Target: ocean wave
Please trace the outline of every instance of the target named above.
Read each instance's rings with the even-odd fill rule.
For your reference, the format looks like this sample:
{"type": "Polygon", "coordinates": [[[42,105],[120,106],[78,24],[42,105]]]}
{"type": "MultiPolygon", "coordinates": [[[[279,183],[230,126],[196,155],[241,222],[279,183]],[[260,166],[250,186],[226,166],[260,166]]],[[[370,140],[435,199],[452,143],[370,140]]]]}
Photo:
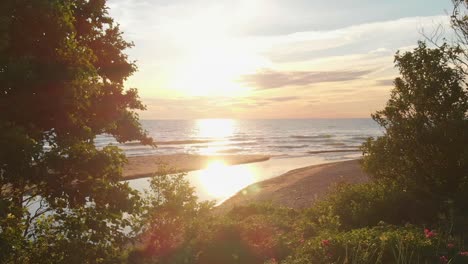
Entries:
{"type": "Polygon", "coordinates": [[[228,145],[243,146],[250,146],[257,145],[260,143],[256,142],[244,142],[240,143],[232,142],[233,143],[228,145]]]}
{"type": "Polygon", "coordinates": [[[326,139],[334,137],[334,135],[328,134],[321,134],[319,135],[294,135],[290,136],[291,138],[300,139],[326,139]]]}
{"type": "Polygon", "coordinates": [[[289,140],[286,142],[303,143],[323,143],[331,141],[331,139],[329,138],[322,138],[320,139],[301,139],[289,140]]]}
{"type": "Polygon", "coordinates": [[[126,146],[143,146],[139,141],[137,142],[127,142],[121,145],[126,146]]]}
{"type": "Polygon", "coordinates": [[[283,146],[279,145],[281,146],[269,146],[273,148],[278,148],[289,149],[302,148],[309,147],[309,145],[289,145],[283,146]]]}
{"type": "Polygon", "coordinates": [[[362,146],[358,145],[345,145],[347,146],[342,146],[342,148],[345,148],[358,149],[362,146]]]}
{"type": "MultiPolygon", "coordinates": [[[[126,152],[149,152],[153,150],[155,150],[151,147],[139,146],[136,147],[128,148],[123,148],[121,149],[125,151],[126,152]]],[[[158,151],[161,151],[165,149],[163,149],[158,149],[158,151]]]]}
{"type": "MultiPolygon", "coordinates": [[[[239,142],[250,141],[257,139],[258,138],[253,138],[249,136],[236,136],[228,138],[230,141],[235,141],[239,142]]],[[[260,137],[259,139],[261,139],[260,137]]]]}
{"type": "MultiPolygon", "coordinates": [[[[155,141],[155,143],[157,146],[164,145],[186,145],[197,144],[210,143],[217,142],[220,140],[175,140],[171,141],[155,141]]],[[[138,142],[132,141],[134,142],[128,142],[121,145],[125,146],[144,146],[138,142]]]]}
{"type": "Polygon", "coordinates": [[[368,139],[368,137],[364,136],[354,136],[350,138],[353,140],[357,140],[364,141],[368,139]]]}
{"type": "Polygon", "coordinates": [[[346,144],[342,142],[325,142],[324,145],[333,146],[347,147],[346,146],[346,144]]]}
{"type": "Polygon", "coordinates": [[[306,153],[313,154],[330,153],[347,152],[358,152],[361,150],[357,149],[334,149],[332,150],[323,150],[313,151],[309,151],[306,153]]]}
{"type": "Polygon", "coordinates": [[[237,153],[241,151],[241,149],[237,149],[231,148],[233,149],[228,149],[217,151],[217,153],[224,154],[228,154],[237,153]]]}
{"type": "Polygon", "coordinates": [[[128,156],[181,153],[190,153],[195,154],[216,152],[229,154],[248,153],[261,153],[279,155],[311,155],[306,152],[311,150],[312,154],[319,153],[337,152],[336,155],[331,154],[322,156],[333,156],[354,155],[359,153],[359,145],[370,136],[377,136],[382,133],[372,120],[366,121],[359,120],[353,121],[329,120],[308,120],[307,122],[294,120],[282,121],[268,120],[266,121],[238,121],[239,125],[233,133],[223,138],[205,137],[200,134],[197,127],[192,122],[180,121],[144,121],[144,127],[151,135],[155,137],[157,148],[146,147],[135,141],[119,144],[113,136],[108,134],[102,134],[97,136],[94,141],[95,145],[99,148],[109,145],[120,147],[128,156]]]}

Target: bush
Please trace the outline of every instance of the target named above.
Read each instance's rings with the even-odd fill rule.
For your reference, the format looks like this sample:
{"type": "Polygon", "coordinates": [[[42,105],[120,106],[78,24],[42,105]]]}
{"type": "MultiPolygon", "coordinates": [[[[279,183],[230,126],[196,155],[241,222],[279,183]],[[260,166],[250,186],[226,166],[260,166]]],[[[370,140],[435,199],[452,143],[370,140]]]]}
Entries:
{"type": "Polygon", "coordinates": [[[333,234],[325,236],[319,236],[304,242],[303,246],[299,247],[294,254],[281,263],[286,264],[333,263],[357,263],[361,264],[368,263],[412,263],[467,263],[468,259],[460,248],[461,243],[445,234],[439,234],[434,231],[411,225],[401,227],[383,224],[370,228],[354,229],[350,231],[333,234]]]}
{"type": "Polygon", "coordinates": [[[292,253],[294,247],[299,243],[298,234],[295,227],[296,218],[300,215],[297,211],[267,204],[254,204],[247,206],[236,207],[225,215],[218,215],[211,209],[212,203],[198,202],[193,189],[188,183],[183,174],[168,174],[162,172],[151,179],[151,189],[147,193],[142,213],[135,221],[139,227],[137,237],[137,245],[129,252],[128,263],[199,263],[203,264],[216,263],[262,263],[270,259],[283,259],[292,253]]]}
{"type": "Polygon", "coordinates": [[[225,216],[212,223],[209,228],[209,232],[203,234],[203,237],[197,242],[201,253],[197,263],[262,263],[271,259],[280,260],[285,258],[292,253],[294,248],[300,243],[300,235],[296,226],[296,221],[300,214],[293,210],[267,204],[250,204],[252,205],[236,207],[225,216]]]}
{"type": "Polygon", "coordinates": [[[306,217],[314,225],[316,230],[323,229],[324,225],[330,225],[329,217],[338,217],[337,218],[339,230],[348,230],[354,228],[358,228],[377,225],[381,221],[395,225],[408,223],[419,224],[429,224],[437,220],[438,207],[435,202],[427,199],[422,200],[410,192],[393,183],[375,182],[355,185],[344,184],[336,186],[335,190],[327,197],[306,211],[306,217]],[[328,215],[329,216],[325,223],[323,218],[328,215]]]}

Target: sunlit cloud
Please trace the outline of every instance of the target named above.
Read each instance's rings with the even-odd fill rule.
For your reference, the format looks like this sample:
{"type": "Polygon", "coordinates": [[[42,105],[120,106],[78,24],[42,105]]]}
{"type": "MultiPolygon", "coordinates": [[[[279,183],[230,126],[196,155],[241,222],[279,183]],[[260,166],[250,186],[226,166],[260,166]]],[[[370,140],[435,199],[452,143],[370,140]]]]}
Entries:
{"type": "Polygon", "coordinates": [[[283,96],[285,97],[280,97],[268,98],[265,100],[276,102],[283,102],[296,100],[301,99],[301,97],[295,96],[283,96]]]}
{"type": "Polygon", "coordinates": [[[255,74],[243,76],[241,80],[243,82],[250,86],[260,89],[271,89],[292,86],[301,86],[319,83],[330,82],[335,82],[355,80],[371,72],[370,70],[352,71],[333,71],[327,72],[305,71],[299,71],[283,72],[271,70],[264,70],[255,74]]]}
{"type": "Polygon", "coordinates": [[[383,55],[393,54],[398,48],[416,44],[417,40],[424,39],[423,31],[430,32],[434,31],[440,25],[447,27],[450,21],[446,15],[439,16],[423,17],[412,17],[354,25],[333,30],[327,31],[314,31],[296,32],[285,35],[265,38],[266,42],[270,43],[269,48],[266,52],[267,56],[274,62],[279,63],[303,61],[325,57],[365,53],[375,53],[383,55]]]}
{"type": "Polygon", "coordinates": [[[443,9],[450,7],[450,0],[434,1],[429,4],[424,0],[406,1],[398,0],[389,2],[375,1],[343,2],[338,9],[336,3],[319,1],[241,0],[237,1],[223,0],[218,1],[200,0],[189,1],[145,0],[110,0],[110,11],[125,33],[125,38],[135,42],[136,47],[128,51],[131,59],[137,61],[139,71],[127,81],[126,87],[138,87],[140,95],[149,110],[140,113],[142,118],[235,118],[326,117],[366,117],[374,110],[384,105],[397,72],[393,64],[393,56],[397,50],[412,50],[417,40],[424,39],[423,31],[429,33],[439,25],[448,26],[449,20],[443,9]]]}
{"type": "Polygon", "coordinates": [[[394,84],[394,80],[392,79],[389,79],[385,80],[376,80],[377,85],[382,86],[393,86],[394,84]]]}

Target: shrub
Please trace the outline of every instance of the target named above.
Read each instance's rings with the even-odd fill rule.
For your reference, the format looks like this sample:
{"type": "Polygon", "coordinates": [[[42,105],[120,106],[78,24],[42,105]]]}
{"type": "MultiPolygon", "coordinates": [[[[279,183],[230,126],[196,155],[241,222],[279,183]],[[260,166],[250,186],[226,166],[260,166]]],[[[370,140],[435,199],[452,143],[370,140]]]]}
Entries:
{"type": "Polygon", "coordinates": [[[327,197],[306,211],[306,217],[315,227],[315,229],[323,229],[324,225],[329,225],[330,221],[324,222],[323,217],[329,215],[328,220],[332,217],[337,217],[339,230],[348,230],[353,228],[357,228],[376,225],[382,221],[391,224],[398,224],[413,223],[428,224],[437,220],[437,216],[438,208],[433,201],[427,199],[423,200],[394,183],[382,182],[373,182],[369,183],[354,185],[344,184],[336,186],[335,190],[327,197]]]}
{"type": "Polygon", "coordinates": [[[412,263],[467,263],[468,259],[465,255],[464,251],[460,248],[461,244],[452,238],[445,234],[409,225],[402,227],[383,224],[370,228],[354,229],[350,231],[324,236],[319,236],[306,241],[303,246],[298,248],[294,254],[281,263],[286,264],[333,263],[357,263],[361,264],[368,263],[412,263]]]}

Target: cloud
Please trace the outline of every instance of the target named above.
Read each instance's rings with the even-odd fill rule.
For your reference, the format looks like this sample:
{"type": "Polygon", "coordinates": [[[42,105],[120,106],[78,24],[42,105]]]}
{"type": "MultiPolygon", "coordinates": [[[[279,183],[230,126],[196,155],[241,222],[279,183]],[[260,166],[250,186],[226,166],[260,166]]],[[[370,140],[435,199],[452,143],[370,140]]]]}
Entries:
{"type": "Polygon", "coordinates": [[[371,70],[349,71],[295,71],[285,72],[270,70],[264,70],[257,73],[243,76],[240,81],[245,84],[260,89],[271,89],[289,86],[303,86],[313,84],[328,82],[338,82],[354,80],[358,79],[367,74],[371,73],[371,70]]]}
{"type": "Polygon", "coordinates": [[[300,97],[296,96],[286,96],[282,97],[278,97],[268,98],[264,100],[275,102],[283,102],[296,100],[301,99],[300,97]]]}
{"type": "Polygon", "coordinates": [[[380,86],[393,86],[394,84],[394,80],[392,79],[387,79],[383,80],[376,80],[377,85],[380,86]]]}
{"type": "Polygon", "coordinates": [[[332,30],[324,30],[297,32],[290,34],[280,35],[263,39],[267,50],[265,53],[272,61],[277,63],[305,61],[323,57],[347,55],[353,53],[370,53],[376,55],[392,55],[398,48],[410,45],[416,43],[420,39],[425,37],[420,33],[424,29],[431,33],[439,25],[449,27],[450,22],[448,16],[445,15],[422,17],[408,17],[395,20],[382,21],[378,21],[362,24],[356,24],[349,26],[332,30]]]}
{"type": "Polygon", "coordinates": [[[374,1],[370,0],[341,2],[338,9],[335,2],[312,0],[285,1],[279,0],[221,0],[217,1],[205,0],[108,0],[110,13],[122,27],[125,39],[135,42],[136,47],[127,51],[131,60],[136,60],[140,71],[126,82],[126,87],[138,87],[142,99],[148,106],[148,111],[140,113],[143,118],[185,118],[226,117],[268,118],[322,116],[368,116],[369,111],[381,108],[387,99],[392,77],[397,76],[397,71],[393,66],[393,54],[398,50],[411,50],[417,40],[423,38],[421,31],[431,32],[431,28],[440,24],[449,26],[449,17],[442,12],[445,6],[450,7],[451,0],[437,1],[428,5],[426,0],[402,1],[374,1]],[[206,82],[213,83],[236,80],[248,88],[258,89],[239,98],[197,97],[178,87],[185,74],[199,76],[192,82],[187,82],[188,89],[195,90],[206,82]],[[207,78],[191,73],[193,69],[199,70],[207,78]],[[312,98],[311,92],[307,87],[314,87],[312,98]],[[293,87],[294,93],[289,89],[283,87],[293,87]]]}

